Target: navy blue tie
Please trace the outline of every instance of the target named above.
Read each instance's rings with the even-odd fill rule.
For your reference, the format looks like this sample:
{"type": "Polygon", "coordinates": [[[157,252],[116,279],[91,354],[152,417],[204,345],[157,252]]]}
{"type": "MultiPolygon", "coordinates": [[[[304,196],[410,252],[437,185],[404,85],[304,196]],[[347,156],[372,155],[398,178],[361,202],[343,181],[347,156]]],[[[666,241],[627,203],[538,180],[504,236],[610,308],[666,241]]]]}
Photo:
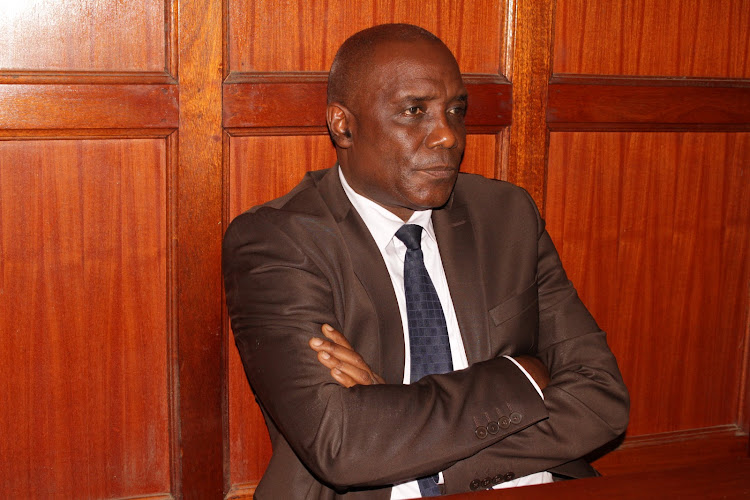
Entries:
{"type": "MultiPolygon", "coordinates": [[[[404,264],[404,280],[410,348],[411,372],[410,381],[415,382],[427,375],[446,373],[453,370],[451,352],[445,317],[436,290],[424,264],[423,253],[421,249],[421,225],[405,224],[395,234],[407,247],[404,264]]],[[[422,497],[440,496],[440,491],[437,483],[438,475],[417,479],[422,497]]]]}

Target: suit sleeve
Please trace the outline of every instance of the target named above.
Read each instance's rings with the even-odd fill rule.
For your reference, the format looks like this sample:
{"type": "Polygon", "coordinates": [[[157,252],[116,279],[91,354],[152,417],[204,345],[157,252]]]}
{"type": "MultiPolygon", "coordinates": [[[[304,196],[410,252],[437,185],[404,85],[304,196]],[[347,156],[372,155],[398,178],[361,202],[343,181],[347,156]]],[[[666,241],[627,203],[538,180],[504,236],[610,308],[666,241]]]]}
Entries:
{"type": "Polygon", "coordinates": [[[307,341],[313,336],[320,336],[320,325],[325,322],[341,329],[341,319],[336,316],[332,290],[337,286],[334,260],[321,257],[325,252],[310,251],[325,243],[320,241],[301,244],[298,236],[260,213],[242,215],[230,225],[224,238],[223,261],[227,304],[236,343],[248,378],[260,404],[299,458],[319,480],[337,489],[359,486],[384,486],[433,473],[474,454],[505,437],[547,417],[547,410],[524,375],[507,359],[499,358],[476,364],[468,370],[427,377],[412,385],[390,384],[344,388],[334,382],[326,368],[319,364],[307,341]],[[475,434],[476,418],[497,405],[499,400],[511,403],[522,419],[495,435],[478,438],[475,434]]]}
{"type": "Polygon", "coordinates": [[[544,403],[549,413],[549,418],[538,422],[522,431],[507,437],[467,459],[460,461],[444,472],[446,492],[451,493],[488,487],[487,479],[508,479],[550,469],[579,458],[612,440],[624,432],[628,422],[629,398],[615,359],[607,344],[605,333],[601,331],[579,298],[573,286],[567,278],[558,255],[533,202],[529,197],[537,217],[538,237],[538,258],[537,279],[539,306],[538,350],[534,354],[541,359],[550,372],[551,382],[544,391],[544,403]]]}

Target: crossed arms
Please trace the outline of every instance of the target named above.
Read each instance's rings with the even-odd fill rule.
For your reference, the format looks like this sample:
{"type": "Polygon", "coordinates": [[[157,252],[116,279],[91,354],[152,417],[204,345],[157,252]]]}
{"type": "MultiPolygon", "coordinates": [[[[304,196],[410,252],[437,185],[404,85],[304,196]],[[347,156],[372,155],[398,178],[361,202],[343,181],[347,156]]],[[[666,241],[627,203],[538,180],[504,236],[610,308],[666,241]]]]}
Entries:
{"type": "Polygon", "coordinates": [[[542,402],[524,375],[507,358],[494,357],[449,374],[429,376],[412,385],[384,384],[369,367],[379,370],[382,333],[372,318],[367,291],[360,289],[353,271],[347,268],[348,256],[342,241],[320,241],[321,235],[334,233],[326,220],[310,217],[302,223],[291,223],[279,210],[265,209],[239,217],[226,232],[224,254],[225,283],[233,331],[249,380],[263,409],[302,463],[322,482],[340,490],[359,486],[386,486],[443,470],[448,493],[468,490],[471,480],[512,470],[518,476],[551,468],[579,457],[619,435],[626,425],[628,400],[617,366],[606,344],[605,337],[588,314],[564,274],[549,237],[539,224],[538,251],[539,342],[534,354],[551,376],[542,402]],[[310,337],[321,337],[322,324],[329,324],[345,334],[367,368],[366,380],[379,383],[353,385],[329,372],[310,351],[310,337]],[[508,408],[524,416],[522,421],[480,439],[474,430],[508,408]]]}

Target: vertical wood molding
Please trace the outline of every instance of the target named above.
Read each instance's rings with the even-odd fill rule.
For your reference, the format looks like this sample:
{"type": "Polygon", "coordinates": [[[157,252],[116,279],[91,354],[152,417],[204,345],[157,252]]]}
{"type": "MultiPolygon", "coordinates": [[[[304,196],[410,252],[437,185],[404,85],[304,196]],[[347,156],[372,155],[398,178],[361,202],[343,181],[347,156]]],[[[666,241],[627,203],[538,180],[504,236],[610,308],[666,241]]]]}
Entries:
{"type": "Polygon", "coordinates": [[[528,190],[543,212],[544,206],[548,133],[546,119],[547,89],[551,72],[553,28],[555,0],[541,0],[537,2],[516,2],[514,30],[507,30],[512,38],[513,49],[511,79],[513,86],[513,106],[507,170],[507,180],[523,187],[528,190]]]}
{"type": "MultiPolygon", "coordinates": [[[[739,409],[738,420],[738,424],[742,432],[746,434],[750,433],[750,338],[750,285],[749,283],[747,296],[745,303],[746,324],[744,338],[744,350],[740,386],[738,411],[739,409]]],[[[748,454],[750,457],[750,442],[748,442],[748,454]]]]}
{"type": "Polygon", "coordinates": [[[222,302],[220,260],[222,233],[222,132],[221,123],[223,23],[223,2],[211,0],[190,1],[178,0],[179,50],[178,68],[180,91],[179,169],[177,190],[178,214],[176,235],[177,241],[177,302],[179,345],[179,409],[181,417],[181,439],[182,473],[180,491],[173,491],[175,497],[188,499],[219,498],[223,495],[222,408],[222,385],[223,381],[221,320],[222,302]]]}

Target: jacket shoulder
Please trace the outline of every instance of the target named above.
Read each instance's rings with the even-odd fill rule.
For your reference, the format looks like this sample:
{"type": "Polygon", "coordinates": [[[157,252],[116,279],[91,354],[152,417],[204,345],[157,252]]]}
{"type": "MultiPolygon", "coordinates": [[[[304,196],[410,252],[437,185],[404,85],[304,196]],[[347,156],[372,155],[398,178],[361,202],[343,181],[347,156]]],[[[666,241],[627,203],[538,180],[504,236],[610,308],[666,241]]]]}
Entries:
{"type": "Polygon", "coordinates": [[[501,213],[538,218],[539,212],[534,201],[528,192],[523,188],[506,181],[491,179],[476,174],[460,173],[454,191],[454,206],[459,205],[466,206],[472,212],[489,215],[501,213]]]}

